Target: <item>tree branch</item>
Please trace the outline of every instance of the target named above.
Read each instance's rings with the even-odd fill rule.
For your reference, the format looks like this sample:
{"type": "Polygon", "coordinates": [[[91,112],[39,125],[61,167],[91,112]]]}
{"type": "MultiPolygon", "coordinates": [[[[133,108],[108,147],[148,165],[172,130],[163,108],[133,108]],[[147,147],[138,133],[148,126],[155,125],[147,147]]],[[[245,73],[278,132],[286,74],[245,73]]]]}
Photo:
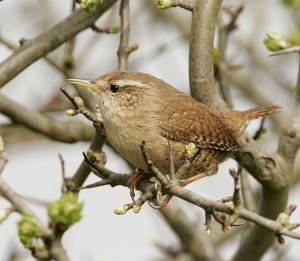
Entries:
{"type": "MultiPolygon", "coordinates": [[[[212,211],[212,210],[231,215],[234,213],[236,215],[240,218],[250,221],[256,224],[261,228],[266,229],[272,234],[272,238],[274,239],[274,233],[276,234],[285,235],[296,239],[300,239],[300,234],[292,231],[282,225],[277,221],[264,217],[254,212],[248,210],[241,206],[232,207],[231,204],[224,203],[205,198],[189,190],[178,185],[174,185],[168,189],[168,194],[175,196],[193,204],[202,208],[207,211],[212,211]]],[[[100,169],[93,168],[93,171],[99,172],[99,174],[101,177],[104,170],[104,176],[107,184],[113,184],[113,186],[121,185],[126,187],[129,180],[130,175],[119,174],[108,170],[100,166],[100,169]]],[[[150,192],[154,195],[156,191],[155,185],[153,183],[144,181],[140,181],[136,187],[143,192],[150,192]]],[[[258,247],[257,245],[253,245],[253,247],[258,247]]]]}
{"type": "Polygon", "coordinates": [[[120,11],[121,26],[120,41],[118,52],[117,51],[118,57],[118,70],[123,71],[127,70],[127,63],[129,52],[129,29],[130,31],[129,24],[129,0],[121,0],[120,11]]]}
{"type": "Polygon", "coordinates": [[[175,203],[169,202],[166,208],[161,208],[160,211],[161,213],[167,221],[167,222],[180,239],[183,246],[187,249],[188,253],[192,254],[195,259],[199,259],[204,260],[202,259],[215,260],[221,260],[217,253],[217,252],[211,242],[210,238],[201,230],[195,228],[195,224],[191,224],[191,222],[185,214],[183,210],[181,210],[175,203]]]}
{"type": "Polygon", "coordinates": [[[4,95],[0,95],[0,113],[1,113],[7,116],[13,121],[22,124],[27,127],[33,130],[43,134],[55,140],[63,142],[70,143],[83,140],[88,141],[92,138],[93,134],[93,129],[82,122],[78,121],[73,121],[63,122],[57,121],[38,112],[34,110],[29,109],[15,102],[4,95]]]}
{"type": "Polygon", "coordinates": [[[226,110],[227,108],[224,102],[217,94],[215,86],[214,76],[213,53],[214,34],[219,10],[222,2],[222,0],[213,0],[209,1],[203,0],[196,0],[193,11],[189,59],[189,74],[191,94],[193,98],[212,107],[215,107],[219,109],[226,110]]]}
{"type": "Polygon", "coordinates": [[[94,24],[97,19],[118,0],[105,0],[103,3],[98,5],[96,11],[88,13],[81,9],[77,10],[64,20],[60,22],[42,34],[31,40],[28,40],[0,65],[0,88],[2,87],[31,64],[56,48],[63,43],[68,41],[74,37],[75,35],[94,24]]]}

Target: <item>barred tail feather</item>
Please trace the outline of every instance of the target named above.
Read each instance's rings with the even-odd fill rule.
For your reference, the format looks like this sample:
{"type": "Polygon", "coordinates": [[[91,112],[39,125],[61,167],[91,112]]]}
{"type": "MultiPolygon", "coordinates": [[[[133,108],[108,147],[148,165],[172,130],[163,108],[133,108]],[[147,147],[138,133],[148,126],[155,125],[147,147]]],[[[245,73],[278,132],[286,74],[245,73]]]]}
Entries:
{"type": "Polygon", "coordinates": [[[264,106],[251,109],[244,111],[242,111],[243,116],[249,121],[254,119],[257,118],[261,117],[277,112],[281,111],[281,107],[277,105],[273,105],[269,106],[264,106]]]}

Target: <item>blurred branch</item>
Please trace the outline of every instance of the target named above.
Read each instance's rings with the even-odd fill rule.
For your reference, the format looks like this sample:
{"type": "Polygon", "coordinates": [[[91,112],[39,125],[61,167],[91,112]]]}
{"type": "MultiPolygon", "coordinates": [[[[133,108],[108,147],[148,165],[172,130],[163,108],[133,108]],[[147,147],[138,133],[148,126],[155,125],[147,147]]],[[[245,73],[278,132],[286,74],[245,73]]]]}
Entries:
{"type": "MultiPolygon", "coordinates": [[[[253,157],[259,156],[260,161],[265,165],[260,176],[256,176],[263,186],[262,201],[260,209],[260,213],[264,216],[271,218],[275,218],[279,211],[283,209],[286,204],[288,198],[289,184],[292,177],[296,155],[300,146],[300,120],[298,112],[297,110],[294,117],[292,117],[279,138],[279,144],[277,150],[277,152],[269,156],[263,156],[258,154],[252,154],[253,157]]],[[[234,260],[239,260],[245,256],[250,257],[253,259],[257,259],[261,257],[266,250],[274,241],[272,234],[260,227],[254,227],[243,240],[240,247],[235,255],[234,260]],[[262,243],[258,247],[254,247],[255,242],[259,239],[262,243]]],[[[254,171],[253,166],[250,171],[253,174],[255,174],[258,166],[254,171]]],[[[298,80],[300,76],[300,66],[299,64],[298,80]]]]}
{"type": "Polygon", "coordinates": [[[174,203],[170,202],[165,208],[160,209],[161,213],[167,221],[168,225],[170,225],[174,232],[177,234],[181,241],[181,243],[187,251],[189,253],[197,260],[205,258],[211,260],[221,260],[209,237],[201,230],[194,225],[188,218],[185,214],[184,211],[179,208],[179,206],[174,203]]]}
{"type": "Polygon", "coordinates": [[[224,101],[218,96],[215,87],[214,75],[213,52],[214,35],[218,14],[222,1],[218,0],[204,1],[206,0],[196,0],[193,11],[189,59],[189,73],[191,94],[193,98],[212,107],[215,107],[222,110],[226,108],[224,101]]]}
{"type": "Polygon", "coordinates": [[[61,243],[61,238],[59,237],[54,233],[43,225],[43,224],[39,219],[26,204],[20,196],[16,194],[13,190],[9,185],[5,183],[3,179],[0,176],[0,195],[2,196],[9,201],[12,205],[14,209],[22,215],[27,214],[29,214],[34,217],[34,218],[38,223],[43,235],[43,240],[47,241],[49,248],[48,250],[51,258],[58,261],[67,261],[69,260],[65,251],[61,243]]]}
{"type": "MultiPolygon", "coordinates": [[[[210,212],[213,211],[217,211],[219,212],[237,216],[238,217],[250,221],[271,232],[272,232],[274,239],[274,233],[281,235],[285,235],[296,239],[300,239],[300,234],[290,231],[289,228],[282,225],[279,221],[275,221],[264,217],[254,212],[248,210],[241,206],[237,206],[233,207],[230,202],[224,203],[220,201],[216,201],[205,198],[193,192],[178,185],[173,185],[167,189],[167,193],[182,199],[204,209],[205,210],[210,212]]],[[[106,183],[102,185],[113,184],[113,186],[119,185],[126,186],[128,182],[131,175],[121,174],[115,173],[105,169],[102,165],[98,166],[97,167],[98,163],[89,163],[92,167],[92,171],[94,171],[106,181],[106,183]]],[[[143,180],[138,183],[137,188],[142,191],[146,193],[151,193],[153,198],[156,191],[155,184],[143,180]]],[[[256,244],[252,247],[258,247],[256,244]]]]}
{"type": "MultiPolygon", "coordinates": [[[[73,70],[71,69],[74,69],[69,67],[71,66],[66,66],[66,63],[70,65],[70,61],[66,62],[66,60],[62,66],[60,63],[55,60],[50,58],[51,57],[43,57],[48,63],[50,65],[64,75],[64,77],[69,78],[74,78],[73,70]]],[[[74,87],[79,94],[86,102],[89,108],[95,110],[94,104],[91,100],[91,95],[89,95],[88,90],[87,90],[83,88],[79,88],[78,86],[74,86],[74,87]]],[[[18,49],[18,46],[2,36],[0,36],[0,42],[11,49],[15,50],[18,49]]],[[[73,49],[74,47],[70,46],[72,47],[67,47],[73,49]]],[[[69,59],[71,58],[66,58],[69,59]]]]}
{"type": "Polygon", "coordinates": [[[94,24],[97,19],[117,1],[115,0],[107,0],[102,2],[104,3],[98,5],[96,11],[88,13],[81,9],[75,11],[68,17],[37,37],[31,40],[28,40],[8,58],[0,64],[0,88],[12,79],[31,64],[56,48],[63,43],[71,39],[78,33],[94,24]]]}
{"type": "Polygon", "coordinates": [[[254,199],[253,191],[252,190],[249,183],[249,178],[248,176],[249,174],[244,168],[241,172],[241,191],[243,199],[244,205],[247,209],[255,211],[257,210],[257,205],[254,199]]]}
{"type": "MultiPolygon", "coordinates": [[[[104,136],[103,125],[101,121],[97,115],[88,110],[84,105],[83,101],[78,97],[74,97],[68,93],[63,87],[61,90],[63,93],[70,101],[73,105],[77,113],[81,113],[82,114],[91,121],[93,122],[95,130],[93,138],[89,149],[99,154],[102,152],[102,148],[106,138],[106,134],[104,136]]],[[[84,160],[75,173],[72,178],[64,178],[65,188],[72,191],[77,190],[78,187],[81,187],[85,180],[88,176],[90,172],[90,169],[84,160]]],[[[102,157],[100,163],[104,165],[105,158],[102,157]]]]}
{"type": "Polygon", "coordinates": [[[93,129],[82,122],[78,121],[73,121],[61,122],[50,118],[34,110],[29,109],[15,102],[4,95],[0,95],[0,113],[1,113],[7,116],[14,122],[20,123],[29,128],[33,130],[43,134],[55,140],[68,143],[85,140],[85,141],[90,140],[93,134],[93,129]]]}
{"type": "MultiPolygon", "coordinates": [[[[268,104],[272,104],[273,103],[271,99],[260,91],[260,87],[255,85],[253,81],[253,77],[252,77],[244,71],[236,72],[230,72],[228,71],[227,77],[231,84],[242,91],[258,105],[261,106],[268,104]]],[[[284,120],[286,117],[281,117],[281,116],[277,114],[272,114],[274,115],[267,116],[272,118],[272,120],[275,125],[277,130],[280,130],[285,123],[284,120]]],[[[281,113],[286,113],[287,117],[287,112],[286,112],[285,111],[281,113]]]]}
{"type": "Polygon", "coordinates": [[[157,0],[156,3],[157,7],[160,9],[167,9],[173,7],[180,7],[189,11],[193,11],[194,5],[194,1],[182,0],[157,0]]]}
{"type": "Polygon", "coordinates": [[[119,49],[118,49],[117,55],[118,53],[118,70],[121,71],[125,71],[127,68],[127,63],[129,52],[129,0],[121,0],[120,9],[121,28],[119,49]]]}
{"type": "MultiPolygon", "coordinates": [[[[198,0],[193,11],[192,34],[190,46],[190,80],[192,96],[203,103],[221,110],[228,110],[225,104],[218,95],[215,89],[213,74],[213,47],[214,29],[216,22],[217,11],[221,2],[215,1],[206,1],[198,0]]],[[[288,183],[289,176],[292,172],[292,165],[279,153],[270,154],[265,151],[246,134],[239,139],[244,149],[244,165],[247,169],[263,186],[262,200],[259,213],[271,219],[276,218],[279,213],[285,209],[288,197],[289,181],[288,183]]],[[[240,247],[233,260],[249,259],[247,260],[259,259],[266,251],[274,241],[274,234],[269,232],[264,227],[255,226],[246,237],[242,241],[240,247]],[[259,240],[261,244],[255,244],[259,240]]],[[[293,158],[294,154],[289,158],[293,158]]],[[[297,145],[292,148],[298,147],[297,145]]]]}
{"type": "Polygon", "coordinates": [[[218,72],[216,75],[218,79],[221,93],[224,100],[230,109],[232,109],[232,102],[229,93],[229,84],[226,73],[222,72],[228,63],[226,60],[226,52],[228,41],[229,36],[237,27],[236,21],[243,9],[243,5],[240,5],[236,7],[232,6],[233,7],[226,7],[222,8],[231,16],[229,23],[225,24],[223,18],[221,14],[219,15],[218,24],[219,29],[218,33],[219,63],[218,62],[219,68],[218,72]]]}
{"type": "MultiPolygon", "coordinates": [[[[66,43],[64,57],[64,68],[67,70],[72,70],[72,69],[74,65],[74,60],[73,53],[75,46],[75,38],[76,36],[72,37],[68,43],[66,43]]],[[[73,13],[75,9],[76,2],[75,0],[72,1],[72,5],[71,9],[73,13]]]]}

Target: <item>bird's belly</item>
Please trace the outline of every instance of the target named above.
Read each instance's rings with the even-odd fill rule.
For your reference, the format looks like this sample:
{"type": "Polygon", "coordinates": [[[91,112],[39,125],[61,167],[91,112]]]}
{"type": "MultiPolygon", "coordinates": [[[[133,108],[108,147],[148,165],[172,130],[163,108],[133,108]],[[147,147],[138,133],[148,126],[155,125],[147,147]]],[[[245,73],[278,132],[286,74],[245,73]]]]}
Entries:
{"type": "MultiPolygon", "coordinates": [[[[122,128],[116,129],[115,127],[112,133],[107,125],[106,130],[108,138],[113,148],[125,159],[130,163],[133,167],[142,169],[147,171],[147,166],[143,157],[140,146],[143,140],[145,143],[145,149],[151,160],[158,169],[165,174],[168,173],[169,168],[168,149],[168,140],[161,135],[159,128],[152,130],[140,128],[138,132],[128,132],[123,131],[122,128]]],[[[170,141],[171,143],[174,159],[175,165],[178,166],[183,163],[183,157],[185,150],[185,144],[181,143],[177,141],[170,141]]]]}
{"type": "MultiPolygon", "coordinates": [[[[170,168],[168,150],[168,140],[160,134],[160,128],[148,129],[141,127],[137,127],[139,131],[130,132],[126,131],[122,128],[115,128],[112,132],[108,125],[106,127],[107,135],[113,148],[134,167],[147,170],[147,166],[143,157],[140,146],[142,141],[145,141],[145,149],[150,159],[157,168],[164,174],[168,174],[170,168]]],[[[223,151],[212,149],[202,149],[200,154],[193,163],[190,171],[187,175],[190,177],[205,171],[210,168],[212,164],[218,164],[228,158],[229,154],[223,151]]],[[[175,140],[170,140],[173,157],[176,171],[184,162],[186,144],[175,140]]]]}

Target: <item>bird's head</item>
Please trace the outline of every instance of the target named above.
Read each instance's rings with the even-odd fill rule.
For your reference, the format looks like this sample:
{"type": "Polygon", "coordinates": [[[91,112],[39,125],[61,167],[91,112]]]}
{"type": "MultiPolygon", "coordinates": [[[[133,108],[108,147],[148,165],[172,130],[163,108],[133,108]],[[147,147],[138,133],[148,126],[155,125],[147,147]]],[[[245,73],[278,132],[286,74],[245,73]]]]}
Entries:
{"type": "Polygon", "coordinates": [[[126,111],[126,113],[133,112],[136,110],[140,110],[150,104],[157,103],[161,92],[160,88],[164,89],[161,85],[166,83],[148,74],[136,72],[113,72],[104,75],[94,80],[70,79],[66,80],[70,83],[86,87],[93,91],[96,95],[97,100],[103,117],[121,113],[122,111],[126,111]]]}

